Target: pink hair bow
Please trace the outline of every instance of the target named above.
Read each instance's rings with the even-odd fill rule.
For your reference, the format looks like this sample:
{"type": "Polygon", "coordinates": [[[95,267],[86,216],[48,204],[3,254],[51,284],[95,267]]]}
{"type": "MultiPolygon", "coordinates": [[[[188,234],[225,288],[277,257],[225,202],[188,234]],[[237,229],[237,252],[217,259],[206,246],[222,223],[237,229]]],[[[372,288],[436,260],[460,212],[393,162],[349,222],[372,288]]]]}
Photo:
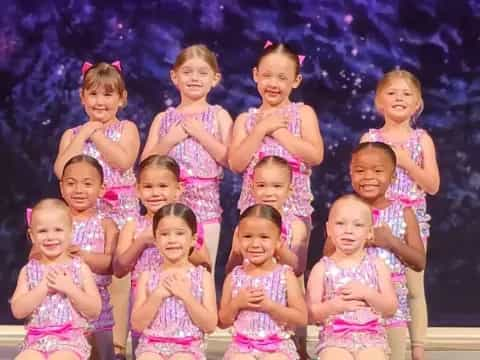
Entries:
{"type": "MultiPolygon", "coordinates": [[[[94,66],[92,63],[86,61],[86,62],[83,63],[81,70],[82,75],[85,75],[88,70],[94,66]]],[[[118,60],[115,61],[110,64],[115,68],[118,70],[116,71],[122,72],[121,62],[118,60]]]]}
{"type": "MultiPolygon", "coordinates": [[[[306,57],[305,55],[298,55],[298,59],[301,67],[306,57]]],[[[270,46],[274,44],[269,40],[267,40],[264,45],[264,49],[269,47],[270,46]]]]}
{"type": "Polygon", "coordinates": [[[31,222],[32,212],[32,208],[26,208],[25,214],[26,218],[27,225],[30,226],[31,222]]]}

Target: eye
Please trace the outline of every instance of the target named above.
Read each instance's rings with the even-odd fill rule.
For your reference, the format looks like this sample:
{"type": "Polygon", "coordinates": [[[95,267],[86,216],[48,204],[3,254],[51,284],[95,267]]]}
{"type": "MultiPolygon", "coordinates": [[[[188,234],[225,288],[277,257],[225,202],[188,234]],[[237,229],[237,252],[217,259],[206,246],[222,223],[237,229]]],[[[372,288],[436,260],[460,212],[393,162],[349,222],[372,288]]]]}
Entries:
{"type": "Polygon", "coordinates": [[[338,225],[344,225],[344,222],[342,221],[336,221],[335,224],[338,225]]]}

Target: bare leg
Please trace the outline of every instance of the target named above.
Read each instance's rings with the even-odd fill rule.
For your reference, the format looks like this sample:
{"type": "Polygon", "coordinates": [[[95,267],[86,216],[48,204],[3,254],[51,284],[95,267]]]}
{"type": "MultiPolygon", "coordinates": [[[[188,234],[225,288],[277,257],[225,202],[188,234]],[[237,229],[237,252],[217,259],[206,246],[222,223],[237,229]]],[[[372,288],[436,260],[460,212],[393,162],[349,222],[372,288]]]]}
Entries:
{"type": "Polygon", "coordinates": [[[318,358],[322,360],[354,360],[354,356],[348,351],[344,349],[331,347],[330,348],[326,348],[320,352],[318,358]]]}
{"type": "Polygon", "coordinates": [[[79,356],[75,353],[71,351],[57,351],[48,357],[48,360],[79,360],[79,356]]]}
{"type": "Polygon", "coordinates": [[[264,356],[263,359],[264,360],[288,360],[288,358],[285,354],[281,353],[272,353],[274,354],[269,354],[264,356]]]}
{"type": "Polygon", "coordinates": [[[160,355],[153,353],[145,352],[147,353],[143,353],[140,357],[136,358],[139,360],[165,360],[160,355]]]}
{"type": "Polygon", "coordinates": [[[409,306],[411,310],[411,320],[408,324],[412,347],[412,360],[424,360],[425,358],[424,347],[426,338],[426,334],[428,326],[428,315],[424,284],[424,272],[414,272],[413,270],[407,269],[407,284],[409,292],[409,306]]]}
{"type": "Polygon", "coordinates": [[[209,253],[210,259],[212,266],[212,274],[215,278],[215,267],[218,250],[220,234],[220,223],[208,223],[203,225],[205,239],[205,243],[209,253]]]}
{"type": "Polygon", "coordinates": [[[387,357],[383,349],[377,348],[371,348],[358,352],[358,353],[355,358],[355,360],[387,360],[387,357]]]}
{"type": "Polygon", "coordinates": [[[195,360],[193,354],[189,353],[179,353],[171,356],[168,360],[195,360]]]}
{"type": "Polygon", "coordinates": [[[45,358],[45,356],[40,352],[33,350],[25,350],[21,352],[15,358],[15,360],[44,360],[45,358]]]}
{"type": "Polygon", "coordinates": [[[256,360],[255,357],[252,356],[248,354],[241,353],[237,353],[231,356],[229,360],[256,360]]]}
{"type": "Polygon", "coordinates": [[[113,330],[113,341],[115,354],[126,355],[126,346],[128,330],[128,318],[130,282],[130,275],[120,279],[113,276],[112,283],[109,288],[111,296],[111,303],[113,307],[113,312],[115,323],[113,330]]]}
{"type": "Polygon", "coordinates": [[[406,327],[393,327],[387,329],[388,342],[391,350],[390,360],[405,360],[406,356],[406,343],[407,331],[406,327]]]}

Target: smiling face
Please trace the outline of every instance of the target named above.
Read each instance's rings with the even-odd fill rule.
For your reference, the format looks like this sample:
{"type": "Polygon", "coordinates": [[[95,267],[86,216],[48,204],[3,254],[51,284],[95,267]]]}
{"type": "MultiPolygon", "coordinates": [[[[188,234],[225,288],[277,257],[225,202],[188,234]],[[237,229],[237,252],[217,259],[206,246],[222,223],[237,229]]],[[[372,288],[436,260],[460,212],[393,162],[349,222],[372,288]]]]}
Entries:
{"type": "Polygon", "coordinates": [[[410,120],[414,114],[418,111],[421,106],[421,100],[419,92],[406,78],[398,76],[392,78],[383,86],[377,91],[375,101],[378,111],[384,116],[387,121],[393,121],[399,123],[410,120]]]}
{"type": "Polygon", "coordinates": [[[80,95],[82,104],[88,116],[90,121],[98,121],[104,124],[108,123],[116,119],[117,111],[118,113],[120,107],[124,105],[126,94],[119,93],[119,91],[113,88],[113,86],[108,84],[98,83],[87,89],[82,89],[80,95]]]}
{"type": "Polygon", "coordinates": [[[328,236],[338,251],[345,255],[352,255],[363,249],[367,240],[373,236],[371,211],[368,205],[357,199],[349,198],[345,198],[335,202],[330,211],[326,228],[328,236]]]}
{"type": "Polygon", "coordinates": [[[76,212],[82,212],[96,207],[97,199],[103,195],[104,187],[101,181],[101,177],[97,169],[90,164],[84,161],[68,165],[64,170],[60,184],[60,188],[62,196],[70,208],[76,212]]]}
{"type": "Polygon", "coordinates": [[[385,198],[385,194],[394,177],[395,166],[388,154],[384,150],[372,147],[368,147],[359,151],[353,155],[350,165],[350,173],[352,186],[356,194],[369,203],[372,204],[385,198]]]}
{"type": "Polygon", "coordinates": [[[181,186],[175,175],[169,169],[153,166],[149,166],[142,170],[139,176],[137,187],[138,196],[150,215],[152,215],[164,205],[175,202],[179,197],[181,193],[181,186]]]}
{"type": "Polygon", "coordinates": [[[169,215],[162,218],[158,223],[155,234],[155,243],[165,260],[171,263],[179,263],[187,261],[191,249],[195,242],[195,236],[185,220],[178,216],[169,215]]]}
{"type": "Polygon", "coordinates": [[[65,255],[68,248],[71,242],[72,230],[72,220],[67,207],[63,208],[52,206],[33,209],[30,226],[28,231],[32,242],[42,254],[43,260],[49,261],[53,261],[65,255]]]}
{"type": "Polygon", "coordinates": [[[248,216],[241,220],[238,226],[238,236],[241,253],[244,259],[257,266],[260,266],[271,263],[276,249],[280,243],[280,230],[276,224],[269,220],[258,216],[248,216]]]}
{"type": "Polygon", "coordinates": [[[206,97],[212,88],[217,85],[220,79],[220,74],[215,72],[212,68],[206,61],[199,57],[191,57],[178,67],[171,71],[171,79],[175,86],[176,86],[182,97],[191,100],[198,100],[206,97]]]}
{"type": "Polygon", "coordinates": [[[292,191],[291,184],[291,173],[289,169],[272,163],[267,163],[254,169],[252,192],[254,199],[257,204],[265,204],[275,207],[278,211],[282,212],[283,207],[292,191]]]}
{"type": "Polygon", "coordinates": [[[253,69],[253,78],[257,85],[257,89],[264,103],[273,106],[284,105],[289,101],[289,97],[292,90],[300,85],[301,79],[301,75],[296,75],[295,64],[287,55],[280,53],[270,53],[262,58],[258,66],[253,69]]]}

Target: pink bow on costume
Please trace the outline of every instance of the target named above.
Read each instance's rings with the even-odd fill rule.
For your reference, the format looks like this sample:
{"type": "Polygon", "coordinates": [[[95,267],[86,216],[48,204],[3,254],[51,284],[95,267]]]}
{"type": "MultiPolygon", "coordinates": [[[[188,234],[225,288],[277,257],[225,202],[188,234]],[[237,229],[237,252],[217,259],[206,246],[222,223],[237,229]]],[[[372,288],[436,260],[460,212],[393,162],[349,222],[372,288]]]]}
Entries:
{"type": "Polygon", "coordinates": [[[29,327],[27,330],[27,340],[30,344],[46,336],[54,336],[60,339],[65,340],[70,340],[72,333],[75,329],[73,327],[71,323],[68,323],[64,325],[51,326],[41,327],[29,327]]]}
{"type": "Polygon", "coordinates": [[[147,336],[148,342],[153,343],[171,343],[179,345],[188,346],[192,344],[193,342],[198,340],[197,338],[191,337],[185,337],[181,338],[173,337],[163,337],[151,336],[147,336]]]}
{"type": "Polygon", "coordinates": [[[380,215],[380,210],[376,208],[372,208],[372,214],[373,220],[375,224],[378,222],[380,215]]]}
{"type": "Polygon", "coordinates": [[[281,343],[282,339],[276,335],[273,335],[265,339],[253,339],[245,336],[241,334],[235,334],[233,339],[235,343],[242,347],[246,348],[250,350],[257,350],[263,352],[269,352],[269,353],[277,351],[280,343],[281,343]]]}
{"type": "Polygon", "coordinates": [[[32,212],[32,208],[26,208],[26,212],[25,213],[27,225],[30,226],[31,222],[32,212]]]}
{"type": "MultiPolygon", "coordinates": [[[[85,75],[88,70],[94,66],[92,63],[88,62],[84,62],[82,66],[81,71],[82,75],[85,75]]],[[[118,70],[116,71],[122,72],[121,62],[118,60],[115,61],[110,64],[115,68],[118,70]]]]}
{"type": "Polygon", "coordinates": [[[118,194],[115,190],[111,189],[107,189],[102,198],[103,202],[104,201],[114,208],[118,206],[118,202],[119,198],[118,194]]]}
{"type": "Polygon", "coordinates": [[[334,319],[332,323],[333,331],[334,333],[344,335],[348,334],[352,332],[365,332],[375,334],[379,332],[380,325],[378,320],[376,319],[370,321],[362,324],[357,323],[353,323],[342,319],[334,319]]]}
{"type": "Polygon", "coordinates": [[[394,196],[389,199],[401,202],[404,206],[408,207],[412,207],[420,205],[425,201],[423,198],[417,198],[413,199],[409,198],[406,196],[394,196]]]}
{"type": "MultiPolygon", "coordinates": [[[[306,57],[305,55],[298,55],[298,58],[300,66],[302,65],[306,57]]],[[[274,44],[269,40],[267,40],[264,45],[264,49],[274,44]]]]}

